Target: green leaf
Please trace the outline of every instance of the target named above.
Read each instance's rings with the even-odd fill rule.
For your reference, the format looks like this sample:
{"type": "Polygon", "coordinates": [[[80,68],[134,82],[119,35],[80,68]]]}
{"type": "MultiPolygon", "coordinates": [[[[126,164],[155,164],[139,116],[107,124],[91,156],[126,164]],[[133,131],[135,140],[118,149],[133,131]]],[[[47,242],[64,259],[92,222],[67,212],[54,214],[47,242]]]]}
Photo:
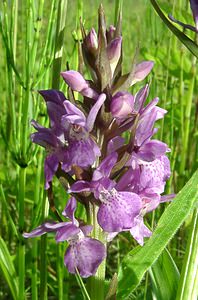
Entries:
{"type": "Polygon", "coordinates": [[[179,279],[180,275],[176,265],[171,255],[167,249],[165,249],[162,253],[158,259],[154,264],[149,271],[153,288],[153,292],[156,298],[156,299],[165,300],[175,300],[176,298],[177,291],[179,279]]]}
{"type": "Polygon", "coordinates": [[[0,236],[0,268],[9,287],[13,298],[15,300],[15,299],[17,300],[18,298],[18,277],[17,279],[15,268],[12,261],[12,258],[7,247],[7,246],[2,238],[0,236]]]}
{"type": "Polygon", "coordinates": [[[152,236],[146,243],[144,247],[132,250],[124,259],[118,274],[118,299],[126,299],[134,289],[138,286],[144,275],[146,271],[150,268],[160,255],[170,240],[174,235],[178,229],[192,210],[198,203],[198,169],[192,177],[185,186],[178,194],[171,204],[170,204],[161,217],[158,223],[157,227],[152,236]]]}
{"type": "Polygon", "coordinates": [[[192,54],[198,58],[198,47],[196,43],[187,36],[175,26],[171,23],[160,8],[155,0],[150,0],[150,1],[157,13],[166,25],[181,42],[189,49],[192,54]]]}

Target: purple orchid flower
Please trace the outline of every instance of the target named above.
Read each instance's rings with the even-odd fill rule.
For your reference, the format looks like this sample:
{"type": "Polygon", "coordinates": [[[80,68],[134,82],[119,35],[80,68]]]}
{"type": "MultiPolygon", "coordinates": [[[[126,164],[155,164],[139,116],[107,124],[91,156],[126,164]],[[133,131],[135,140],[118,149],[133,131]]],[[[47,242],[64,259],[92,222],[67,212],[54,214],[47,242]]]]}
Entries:
{"type": "Polygon", "coordinates": [[[68,172],[70,171],[73,165],[77,165],[83,168],[85,168],[91,165],[95,162],[97,156],[100,156],[100,150],[94,140],[90,137],[90,133],[93,129],[94,123],[98,113],[106,98],[105,94],[101,94],[93,106],[87,118],[85,116],[77,107],[65,99],[64,95],[60,92],[52,90],[40,92],[44,98],[47,104],[48,111],[50,118],[51,128],[46,128],[39,125],[36,121],[32,121],[32,124],[37,131],[31,135],[31,139],[35,143],[45,147],[47,155],[45,161],[45,188],[48,189],[49,185],[60,164],[62,169],[68,172]]]}
{"type": "MultiPolygon", "coordinates": [[[[128,230],[123,231],[130,231],[131,235],[135,238],[140,245],[144,245],[143,244],[144,237],[148,237],[151,235],[151,231],[146,227],[143,221],[143,218],[145,214],[152,211],[157,208],[160,203],[173,200],[174,195],[170,195],[167,197],[161,196],[161,193],[163,193],[166,182],[170,176],[170,163],[168,158],[164,155],[147,164],[143,164],[134,170],[135,169],[130,168],[121,178],[117,184],[116,187],[118,191],[122,190],[129,191],[136,193],[141,199],[141,207],[139,215],[135,217],[132,227],[128,230]]],[[[115,232],[111,235],[107,237],[109,241],[119,233],[115,232]]]]}
{"type": "Polygon", "coordinates": [[[66,206],[65,210],[63,211],[63,215],[71,220],[71,222],[62,222],[58,223],[54,222],[46,222],[41,225],[29,233],[25,233],[22,235],[26,238],[30,238],[37,237],[50,232],[56,232],[56,242],[68,241],[69,245],[65,253],[64,262],[70,273],[74,274],[78,271],[81,276],[86,278],[95,274],[98,267],[106,256],[106,250],[104,245],[99,241],[88,236],[92,229],[92,225],[80,225],[78,221],[76,220],[74,215],[76,208],[76,201],[74,197],[71,197],[66,206]]]}
{"type": "Polygon", "coordinates": [[[52,179],[58,168],[60,162],[63,161],[65,153],[66,150],[68,145],[67,140],[65,140],[64,133],[60,134],[61,130],[58,130],[58,135],[57,132],[56,128],[46,128],[38,124],[36,121],[35,122],[33,119],[31,123],[38,132],[31,134],[31,139],[34,143],[38,144],[46,149],[46,153],[47,153],[44,164],[45,184],[45,188],[47,189],[49,188],[49,184],[52,180],[52,179]]]}
{"type": "Polygon", "coordinates": [[[156,140],[151,140],[152,136],[157,132],[157,128],[153,128],[156,121],[163,118],[167,111],[155,105],[158,103],[159,99],[157,98],[153,99],[145,108],[144,106],[148,93],[148,85],[147,85],[142,89],[135,95],[135,99],[134,108],[139,117],[138,123],[135,134],[135,138],[133,147],[134,147],[131,158],[127,165],[131,164],[133,168],[138,167],[136,166],[145,162],[150,162],[170,151],[170,150],[166,144],[160,141],[156,140]]]}
{"type": "Polygon", "coordinates": [[[139,214],[141,206],[141,200],[139,196],[132,192],[120,191],[120,192],[116,190],[116,183],[109,178],[111,171],[117,160],[117,154],[118,153],[114,152],[109,155],[103,160],[98,168],[94,171],[92,180],[91,182],[83,181],[78,181],[71,186],[70,192],[77,193],[84,191],[90,191],[94,193],[95,198],[100,200],[101,204],[100,204],[97,217],[99,225],[107,232],[119,232],[132,227],[133,221],[135,217],[139,214]]]}
{"type": "Polygon", "coordinates": [[[61,120],[61,124],[64,129],[68,132],[68,141],[69,145],[65,154],[63,162],[63,166],[62,168],[66,171],[70,171],[72,165],[77,165],[83,168],[85,168],[91,165],[95,162],[97,156],[100,156],[100,150],[98,146],[94,140],[90,136],[91,131],[92,131],[94,126],[95,120],[100,109],[106,99],[106,94],[101,94],[96,102],[91,109],[86,119],[85,115],[77,108],[77,107],[67,100],[64,103],[66,114],[62,116],[61,120]]]}

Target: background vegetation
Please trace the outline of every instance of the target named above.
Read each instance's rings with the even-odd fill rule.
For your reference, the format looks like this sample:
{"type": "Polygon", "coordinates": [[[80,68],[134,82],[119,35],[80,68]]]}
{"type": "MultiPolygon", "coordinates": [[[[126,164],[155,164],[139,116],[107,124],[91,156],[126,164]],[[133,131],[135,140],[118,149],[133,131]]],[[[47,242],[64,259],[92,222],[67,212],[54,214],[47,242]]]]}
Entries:
{"type": "MultiPolygon", "coordinates": [[[[76,277],[68,274],[63,264],[64,244],[57,246],[51,235],[27,241],[22,238],[21,233],[32,229],[49,216],[53,218],[53,212],[50,208],[44,191],[43,164],[43,150],[30,142],[29,135],[33,130],[30,125],[30,121],[33,117],[43,124],[47,123],[46,108],[37,90],[54,87],[66,92],[66,86],[58,74],[60,70],[65,70],[67,65],[72,69],[78,69],[78,45],[80,41],[79,18],[81,16],[86,28],[97,27],[97,10],[101,1],[91,0],[60,1],[15,0],[9,1],[3,0],[0,5],[0,99],[1,103],[0,120],[0,215],[1,220],[0,235],[0,299],[84,299],[76,277]]],[[[123,0],[123,39],[125,70],[129,69],[136,48],[140,49],[138,60],[155,60],[155,66],[150,77],[151,89],[149,100],[159,95],[160,100],[159,105],[168,111],[164,121],[158,122],[159,130],[157,135],[172,148],[170,155],[172,174],[167,186],[167,193],[178,193],[198,167],[198,104],[197,81],[198,77],[196,59],[169,31],[155,12],[148,0],[123,0]]],[[[156,265],[145,274],[144,279],[135,291],[131,294],[130,299],[153,299],[158,295],[159,300],[159,288],[163,291],[164,275],[169,263],[168,254],[174,261],[174,276],[170,289],[175,284],[182,268],[189,230],[192,217],[191,214],[168,245],[169,253],[165,252],[156,265]],[[157,285],[161,279],[161,287],[157,285]]],[[[127,233],[118,237],[109,245],[107,267],[107,280],[110,280],[120,265],[123,258],[136,244],[127,233]]],[[[171,13],[179,20],[193,24],[193,21],[188,1],[166,1],[158,1],[166,13],[171,13]]],[[[117,14],[119,1],[103,0],[108,25],[113,24],[117,14]]],[[[56,208],[60,211],[64,208],[67,196],[56,180],[54,186],[56,208]]],[[[154,229],[167,204],[160,206],[155,214],[148,215],[148,224],[154,229]]],[[[145,83],[139,83],[130,91],[134,93],[145,83]]],[[[194,33],[188,34],[194,40],[194,33]]],[[[79,208],[79,215],[84,211],[79,208]]],[[[166,295],[166,300],[172,298],[166,295]]]]}

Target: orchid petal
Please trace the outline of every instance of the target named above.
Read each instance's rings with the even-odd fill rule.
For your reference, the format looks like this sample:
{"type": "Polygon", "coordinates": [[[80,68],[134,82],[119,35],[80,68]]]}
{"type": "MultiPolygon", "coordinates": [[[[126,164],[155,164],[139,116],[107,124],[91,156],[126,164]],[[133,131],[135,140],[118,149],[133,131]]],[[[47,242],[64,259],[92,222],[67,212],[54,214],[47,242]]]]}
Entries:
{"type": "Polygon", "coordinates": [[[50,89],[52,90],[39,90],[39,92],[46,102],[52,102],[58,104],[58,105],[63,104],[63,103],[66,99],[64,95],[61,91],[50,89]]]}
{"type": "Polygon", "coordinates": [[[45,160],[44,166],[45,182],[45,189],[48,189],[50,187],[49,182],[51,182],[53,177],[56,172],[58,168],[59,163],[59,159],[58,159],[57,155],[53,154],[48,156],[47,156],[45,160]]]}
{"type": "Polygon", "coordinates": [[[94,124],[98,113],[101,107],[106,99],[106,95],[105,94],[101,94],[98,98],[98,99],[94,105],[91,109],[87,118],[86,125],[86,130],[87,128],[88,132],[91,132],[93,130],[94,124]]]}
{"type": "Polygon", "coordinates": [[[62,214],[64,216],[69,218],[72,222],[72,223],[76,225],[75,222],[76,224],[76,220],[74,216],[77,205],[76,200],[74,197],[71,197],[68,201],[66,206],[62,214]]]}
{"type": "Polygon", "coordinates": [[[63,241],[72,239],[72,237],[76,236],[79,232],[80,234],[80,228],[73,224],[69,222],[65,224],[65,226],[57,230],[56,235],[56,242],[61,242],[63,241]]]}
{"type": "Polygon", "coordinates": [[[79,116],[79,120],[80,118],[83,122],[84,121],[85,124],[86,120],[85,116],[82,111],[69,101],[67,100],[65,101],[64,102],[64,106],[66,110],[68,116],[69,115],[75,115],[79,116]]]}
{"type": "Polygon", "coordinates": [[[131,83],[131,85],[133,85],[137,82],[144,80],[146,76],[150,73],[154,65],[154,62],[152,61],[144,61],[140,63],[135,66],[135,69],[133,79],[131,83]]]}
{"type": "Polygon", "coordinates": [[[114,153],[109,154],[101,163],[98,168],[94,171],[92,180],[95,181],[100,179],[104,177],[109,177],[112,169],[117,161],[118,155],[116,152],[112,152],[114,153]]]}
{"type": "Polygon", "coordinates": [[[88,278],[86,277],[93,276],[96,272],[98,267],[106,256],[106,250],[104,245],[99,241],[95,239],[87,238],[83,238],[76,242],[71,244],[68,248],[65,254],[64,261],[65,264],[68,269],[69,273],[76,274],[77,269],[81,277],[88,278]]]}

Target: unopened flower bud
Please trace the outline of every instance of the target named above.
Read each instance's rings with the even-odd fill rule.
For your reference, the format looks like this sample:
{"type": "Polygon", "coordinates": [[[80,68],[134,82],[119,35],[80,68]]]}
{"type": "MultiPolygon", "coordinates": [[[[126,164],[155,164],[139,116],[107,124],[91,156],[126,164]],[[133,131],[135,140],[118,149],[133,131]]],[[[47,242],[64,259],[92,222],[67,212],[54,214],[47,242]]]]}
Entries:
{"type": "Polygon", "coordinates": [[[144,80],[146,77],[151,71],[154,65],[154,62],[152,61],[144,61],[140,63],[135,66],[135,69],[133,78],[131,84],[131,86],[135,84],[137,82],[144,80]]]}
{"type": "Polygon", "coordinates": [[[98,38],[96,33],[93,27],[87,36],[86,39],[87,47],[91,50],[96,50],[98,47],[98,38]]]}
{"type": "Polygon", "coordinates": [[[66,83],[70,86],[72,90],[79,92],[80,92],[84,89],[88,88],[89,86],[85,79],[83,77],[80,73],[76,71],[70,70],[71,71],[61,72],[61,74],[66,83]]]}
{"type": "Polygon", "coordinates": [[[130,93],[126,92],[117,92],[112,99],[110,106],[111,114],[112,112],[113,117],[121,119],[126,117],[130,114],[132,113],[134,106],[134,98],[130,93]]]}
{"type": "Polygon", "coordinates": [[[98,93],[91,88],[88,83],[79,72],[73,70],[69,70],[71,71],[61,72],[61,74],[66,83],[70,86],[72,90],[79,92],[83,95],[90,98],[97,99],[98,97],[98,93]]]}
{"type": "Polygon", "coordinates": [[[110,25],[109,28],[109,30],[107,30],[107,37],[109,41],[110,39],[110,41],[114,39],[116,28],[112,25],[110,25]]]}
{"type": "Polygon", "coordinates": [[[122,37],[118,37],[111,41],[107,48],[107,52],[110,63],[112,74],[114,73],[116,67],[120,57],[121,53],[122,37]]]}

